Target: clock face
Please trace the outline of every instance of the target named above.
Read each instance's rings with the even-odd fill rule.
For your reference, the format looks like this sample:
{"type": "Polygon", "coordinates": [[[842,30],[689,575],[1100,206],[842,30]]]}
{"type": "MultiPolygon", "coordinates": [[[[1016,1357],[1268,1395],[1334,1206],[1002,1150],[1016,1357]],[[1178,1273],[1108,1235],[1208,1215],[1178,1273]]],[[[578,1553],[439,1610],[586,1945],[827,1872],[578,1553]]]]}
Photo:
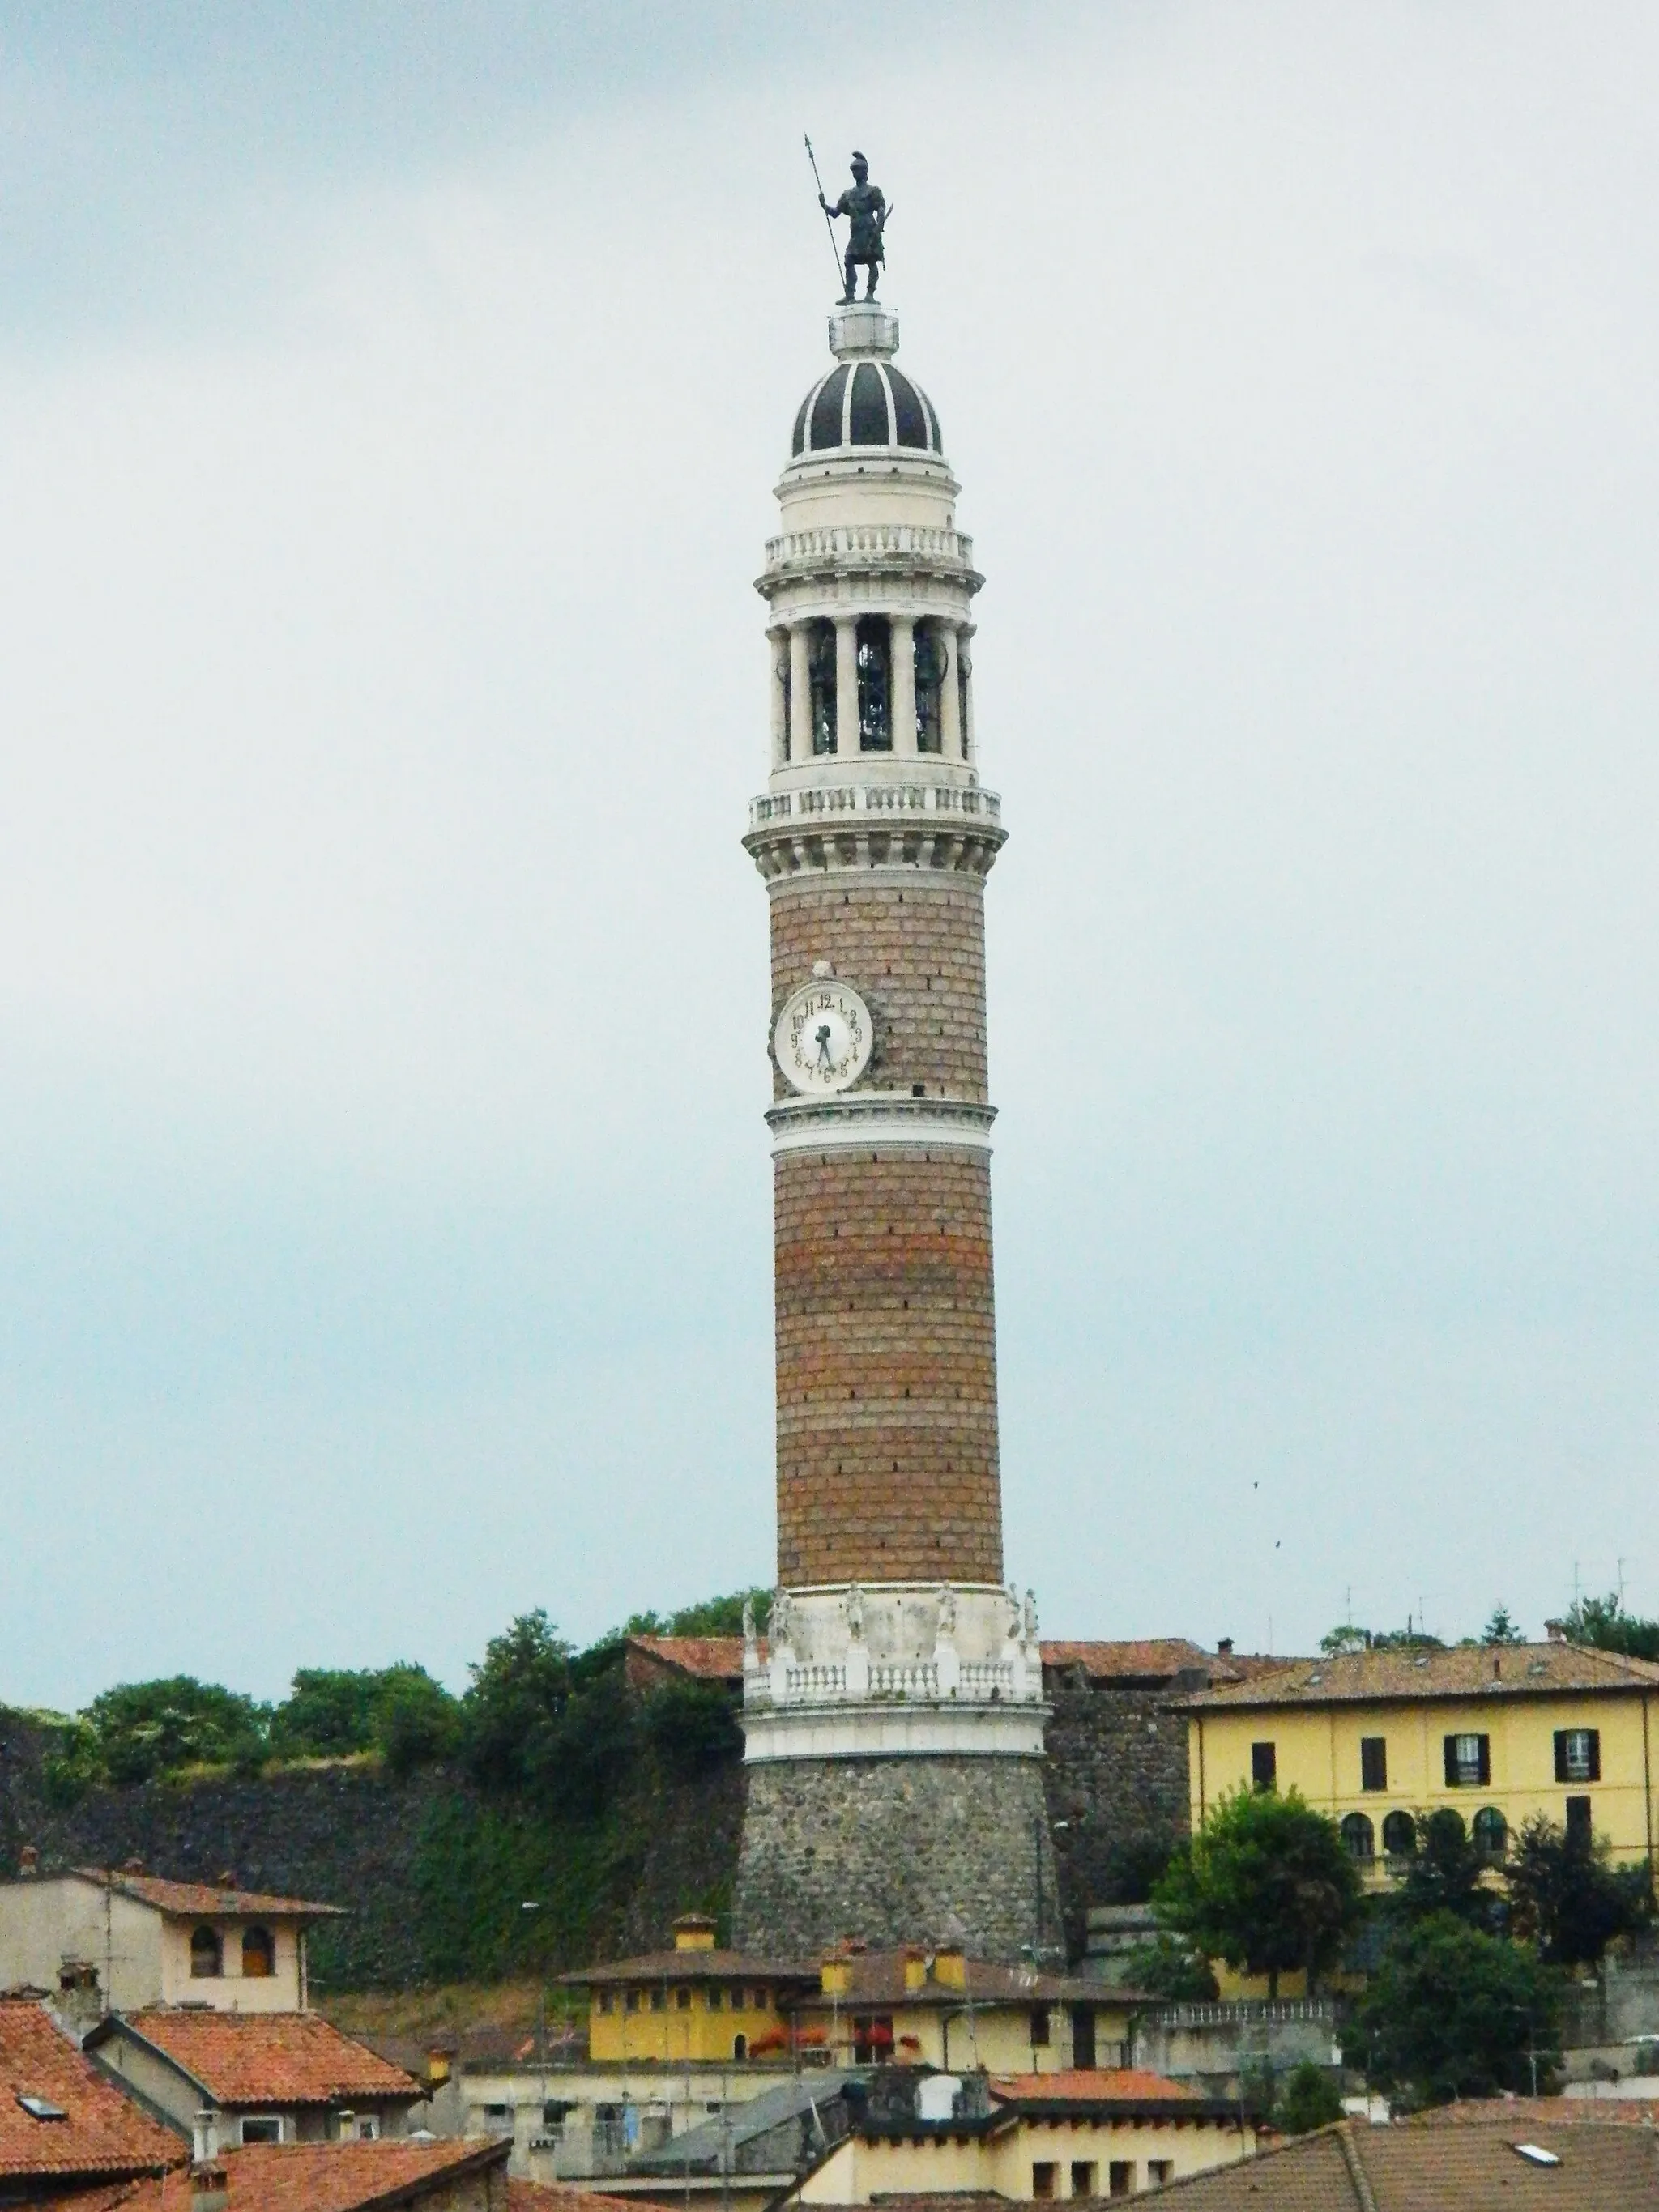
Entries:
{"type": "Polygon", "coordinates": [[[814,981],[795,992],[783,1005],[775,1029],[774,1048],[778,1066],[792,1087],[805,1094],[828,1094],[845,1090],[858,1079],[869,1060],[872,1042],[872,1022],[867,1007],[857,991],[834,977],[814,981]]]}

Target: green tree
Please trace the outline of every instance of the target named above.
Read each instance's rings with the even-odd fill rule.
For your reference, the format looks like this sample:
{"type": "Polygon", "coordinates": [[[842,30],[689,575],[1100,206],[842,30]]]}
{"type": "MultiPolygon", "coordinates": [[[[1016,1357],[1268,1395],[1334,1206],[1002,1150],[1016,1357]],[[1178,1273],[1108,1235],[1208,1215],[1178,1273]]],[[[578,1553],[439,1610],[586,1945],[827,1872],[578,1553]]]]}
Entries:
{"type": "Polygon", "coordinates": [[[459,1701],[419,1666],[405,1665],[384,1670],[370,1715],[371,1740],[390,1771],[402,1779],[423,1766],[444,1761],[455,1754],[460,1741],[461,1710],[459,1701]]]}
{"type": "Polygon", "coordinates": [[[1659,1621],[1638,1618],[1625,1612],[1618,1594],[1610,1592],[1605,1598],[1577,1598],[1565,1616],[1564,1625],[1570,1641],[1649,1661],[1659,1660],[1659,1621]]]}
{"type": "Polygon", "coordinates": [[[131,1786],[195,1763],[255,1764],[264,1756],[270,1711],[247,1696],[185,1675],[116,1686],[95,1698],[83,1716],[95,1739],[100,1776],[118,1786],[131,1786]]]}
{"type": "Polygon", "coordinates": [[[1103,1880],[1103,1901],[1125,1904],[1141,1904],[1150,1900],[1156,1885],[1167,1869],[1176,1847],[1176,1839],[1169,1831],[1140,1830],[1119,1838],[1107,1852],[1103,1880]]]}
{"type": "Polygon", "coordinates": [[[1301,1967],[1310,1984],[1335,1961],[1363,1910],[1358,1875],[1333,1821],[1309,1807],[1298,1793],[1241,1790],[1222,1796],[1199,1831],[1176,1855],[1152,1894],[1162,1926],[1238,1970],[1267,1976],[1271,1995],[1277,1996],[1279,1973],[1301,1967]]]}
{"type": "Polygon", "coordinates": [[[643,1701],[641,1716],[644,1737],[667,1766],[683,1775],[695,1774],[736,1757],[742,1751],[743,1737],[732,1697],[719,1684],[689,1681],[668,1684],[650,1693],[643,1701]]]}
{"type": "Polygon", "coordinates": [[[1524,1948],[1443,1912],[1401,1926],[1344,2033],[1345,2056],[1378,2084],[1421,2105],[1530,2089],[1534,2054],[1541,2081],[1559,2057],[1559,1978],[1524,1948]]]}
{"type": "Polygon", "coordinates": [[[489,1641],[483,1661],[471,1666],[471,1684],[463,1700],[462,1744],[465,1765],[483,1787],[521,1790],[548,1772],[558,1727],[572,1692],[572,1648],[554,1632],[543,1608],[514,1619],[507,1631],[489,1641]]]}
{"type": "Polygon", "coordinates": [[[1219,1988],[1207,1960],[1200,1952],[1167,1933],[1149,1941],[1134,1947],[1125,1957],[1124,1970],[1129,1989],[1169,2001],[1194,2002],[1216,1999],[1219,1988]]]}
{"type": "Polygon", "coordinates": [[[1279,2128],[1290,2136],[1304,2134],[1342,2118],[1340,2087],[1329,2072],[1311,2060],[1303,2060],[1289,2072],[1272,2116],[1279,2128]]]}
{"type": "Polygon", "coordinates": [[[1453,1808],[1443,1807],[1416,1819],[1417,1844],[1403,1879],[1389,1904],[1389,1911],[1413,1920],[1444,1911],[1477,1926],[1490,1927],[1502,1901],[1481,1884],[1484,1861],[1471,1842],[1461,1815],[1453,1808]]]}
{"type": "Polygon", "coordinates": [[[1365,1651],[1372,1648],[1374,1632],[1349,1622],[1334,1628],[1320,1639],[1320,1650],[1329,1656],[1342,1656],[1365,1651]]]}
{"type": "Polygon", "coordinates": [[[372,1713],[384,1679],[378,1670],[302,1668],[295,1673],[289,1696],[276,1707],[270,1722],[271,1750],[282,1757],[340,1757],[368,1750],[373,1740],[372,1713]]]}
{"type": "Polygon", "coordinates": [[[1523,1630],[1511,1618],[1505,1605],[1498,1603],[1481,1632],[1480,1640],[1482,1645],[1488,1647],[1519,1645],[1526,1643],[1527,1638],[1523,1630]]]}
{"type": "Polygon", "coordinates": [[[1651,1914],[1652,1900],[1645,1867],[1615,1869],[1609,1864],[1606,1840],[1566,1832],[1540,1814],[1527,1820],[1521,1828],[1507,1868],[1512,1924],[1516,1933],[1535,1944],[1543,1960],[1564,1966],[1599,1961],[1610,1941],[1644,1924],[1651,1914]]]}

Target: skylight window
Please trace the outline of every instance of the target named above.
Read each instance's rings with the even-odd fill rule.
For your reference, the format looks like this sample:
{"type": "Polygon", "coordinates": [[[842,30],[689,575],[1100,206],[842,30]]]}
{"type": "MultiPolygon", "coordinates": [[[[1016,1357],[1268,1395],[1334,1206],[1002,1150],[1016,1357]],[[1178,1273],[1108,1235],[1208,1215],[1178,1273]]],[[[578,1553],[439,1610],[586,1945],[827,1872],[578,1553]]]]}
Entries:
{"type": "Polygon", "coordinates": [[[1562,2163],[1559,2154],[1538,2144],[1528,2142],[1516,2142],[1511,2146],[1517,2154],[1530,2164],[1542,2167],[1557,2167],[1562,2163]]]}
{"type": "Polygon", "coordinates": [[[65,2109],[44,2097],[20,2092],[17,2095],[17,2103],[32,2118],[40,2121],[66,2121],[69,2116],[65,2109]]]}

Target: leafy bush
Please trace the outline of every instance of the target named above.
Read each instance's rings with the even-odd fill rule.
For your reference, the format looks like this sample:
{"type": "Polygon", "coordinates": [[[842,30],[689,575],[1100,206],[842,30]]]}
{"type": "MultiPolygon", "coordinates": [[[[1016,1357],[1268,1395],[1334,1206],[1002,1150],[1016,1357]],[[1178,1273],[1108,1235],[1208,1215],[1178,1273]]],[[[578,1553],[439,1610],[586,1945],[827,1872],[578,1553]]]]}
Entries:
{"type": "Polygon", "coordinates": [[[82,1716],[95,1738],[98,1777],[121,1787],[138,1784],[191,1764],[234,1762],[245,1768],[264,1759],[270,1711],[242,1694],[184,1675],[148,1682],[119,1686],[97,1697],[82,1716]]]}
{"type": "Polygon", "coordinates": [[[737,1755],[742,1750],[743,1738],[732,1697],[718,1685],[689,1681],[667,1685],[652,1692],[643,1702],[641,1717],[643,1736],[667,1766],[682,1774],[696,1773],[737,1755]]]}
{"type": "Polygon", "coordinates": [[[1108,1854],[1103,1874],[1104,1901],[1120,1904],[1146,1903],[1168,1868],[1176,1847],[1175,1838],[1167,1832],[1139,1832],[1115,1841],[1108,1854]]]}
{"type": "Polygon", "coordinates": [[[276,1708],[270,1722],[271,1750],[283,1757],[338,1757],[364,1752],[373,1742],[373,1711],[386,1678],[377,1670],[302,1668],[295,1673],[290,1696],[276,1708]]]}
{"type": "Polygon", "coordinates": [[[1300,2135],[1329,2124],[1342,2117],[1340,2087],[1328,2071],[1311,2060],[1303,2060],[1290,2071],[1273,2114],[1276,2124],[1286,2135],[1300,2135]]]}
{"type": "Polygon", "coordinates": [[[1403,1925],[1396,1931],[1344,2035],[1345,2056],[1383,2087],[1398,2089],[1419,2104],[1529,2090],[1535,2054],[1542,2085],[1559,2052],[1559,1977],[1521,1945],[1474,1928],[1447,1912],[1403,1925]]]}
{"type": "Polygon", "coordinates": [[[1416,1819],[1417,1846],[1408,1863],[1403,1881],[1389,1908],[1410,1918],[1421,1918],[1448,1911],[1460,1918],[1496,1933],[1503,1917],[1503,1900],[1481,1885],[1485,1861],[1469,1839],[1462,1818],[1453,1808],[1443,1807],[1416,1819]]]}
{"type": "Polygon", "coordinates": [[[444,1761],[454,1755],[460,1740],[461,1709],[459,1701],[419,1666],[398,1666],[384,1671],[370,1716],[372,1741],[392,1774],[403,1779],[422,1766],[444,1761]]]}
{"type": "Polygon", "coordinates": [[[1598,1962],[1611,1940],[1644,1926],[1651,1916],[1653,1903],[1646,1866],[1615,1869],[1609,1865],[1606,1842],[1567,1832],[1540,1814],[1523,1823],[1507,1869],[1513,1926],[1517,1933],[1535,1943],[1544,1961],[1562,1966],[1598,1962]]]}
{"type": "Polygon", "coordinates": [[[1126,1957],[1125,1969],[1130,1988],[1172,2001],[1196,2002],[1217,1998],[1219,1987],[1206,1958],[1167,1934],[1135,1947],[1126,1957]]]}

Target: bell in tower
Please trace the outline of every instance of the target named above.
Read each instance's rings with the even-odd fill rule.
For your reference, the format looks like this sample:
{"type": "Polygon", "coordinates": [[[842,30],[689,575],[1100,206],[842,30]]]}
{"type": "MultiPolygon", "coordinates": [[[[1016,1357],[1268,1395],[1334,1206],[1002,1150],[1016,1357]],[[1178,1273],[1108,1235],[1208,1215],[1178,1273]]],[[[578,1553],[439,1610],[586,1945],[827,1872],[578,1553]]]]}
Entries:
{"type": "Polygon", "coordinates": [[[767,1644],[745,1636],[744,1719],[748,1796],[733,1919],[740,1948],[779,1955],[855,1935],[875,1945],[952,1939],[982,1958],[1044,1957],[1060,1951],[1056,1882],[1042,1790],[1044,1705],[1035,1604],[1005,1585],[998,1443],[984,948],[985,883],[1005,836],[999,799],[981,782],[969,649],[977,574],[932,400],[897,365],[898,318],[870,297],[843,300],[829,317],[830,362],[796,412],[762,577],[771,656],[770,775],[744,841],[768,888],[771,933],[778,1581],[767,1644]]]}

